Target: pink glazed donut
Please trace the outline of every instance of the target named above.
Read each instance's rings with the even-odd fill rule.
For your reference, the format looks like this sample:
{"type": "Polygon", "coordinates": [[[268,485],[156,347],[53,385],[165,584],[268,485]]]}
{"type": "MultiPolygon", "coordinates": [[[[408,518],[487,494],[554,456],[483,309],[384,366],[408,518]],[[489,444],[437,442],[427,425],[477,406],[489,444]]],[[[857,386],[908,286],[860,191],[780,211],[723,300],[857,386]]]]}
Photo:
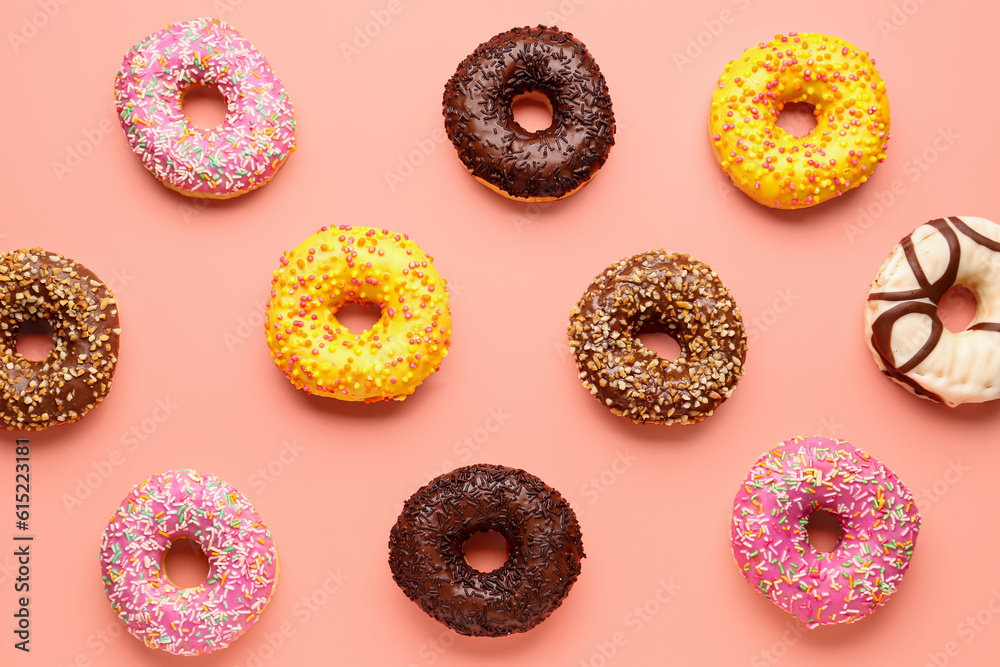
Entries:
{"type": "Polygon", "coordinates": [[[278,575],[278,556],[270,532],[247,499],[233,487],[211,474],[184,469],[157,474],[133,488],[104,530],[101,559],[105,592],[130,633],[150,647],[179,655],[196,655],[223,649],[255,623],[271,598],[278,575]],[[178,589],[163,570],[163,556],[174,540],[182,538],[193,539],[209,558],[209,574],[203,585],[178,589]]]}
{"type": "Polygon", "coordinates": [[[763,455],[751,470],[736,497],[731,532],[733,554],[745,578],[760,593],[811,628],[828,624],[856,622],[885,603],[898,586],[909,564],[919,530],[921,518],[911,493],[895,474],[865,452],[845,441],[819,437],[797,437],[781,444],[763,455]],[[811,513],[824,510],[836,517],[844,534],[832,552],[821,552],[809,545],[807,527],[811,513]]]}
{"type": "Polygon", "coordinates": [[[282,84],[263,55],[228,23],[210,17],[168,25],[139,42],[126,55],[115,82],[116,104],[121,123],[131,147],[149,171],[166,186],[191,197],[224,199],[241,195],[267,183],[295,149],[295,120],[292,104],[282,84]],[[205,86],[216,88],[225,98],[229,109],[223,124],[207,129],[194,126],[183,113],[183,98],[190,90],[205,86]]]}

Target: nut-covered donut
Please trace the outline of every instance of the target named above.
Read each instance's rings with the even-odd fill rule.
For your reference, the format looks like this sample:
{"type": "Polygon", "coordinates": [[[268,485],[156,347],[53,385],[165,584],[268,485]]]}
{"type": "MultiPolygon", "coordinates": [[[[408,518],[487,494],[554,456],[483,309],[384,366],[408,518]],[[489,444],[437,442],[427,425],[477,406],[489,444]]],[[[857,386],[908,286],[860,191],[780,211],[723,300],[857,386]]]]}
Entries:
{"type": "Polygon", "coordinates": [[[891,124],[886,87],[867,53],[839,38],[821,34],[788,34],[746,50],[738,59],[727,63],[712,97],[708,131],[713,151],[724,172],[740,190],[761,204],[778,209],[793,209],[813,206],[867,182],[884,158],[891,124]],[[817,126],[805,136],[795,137],[776,124],[779,113],[789,103],[812,103],[817,126]]]}
{"type": "Polygon", "coordinates": [[[954,216],[925,223],[901,240],[888,257],[871,286],[865,313],[866,339],[879,367],[888,377],[918,396],[953,407],[965,403],[984,402],[1000,398],[1000,225],[982,218],[954,216]],[[945,293],[954,285],[966,286],[977,299],[977,313],[963,332],[951,332],[944,327],[937,313],[937,307],[945,293]]]}
{"type": "Polygon", "coordinates": [[[0,411],[0,427],[21,430],[41,430],[50,426],[75,422],[102,402],[109,390],[117,361],[120,331],[117,302],[110,289],[85,267],[65,257],[36,247],[9,252],[0,256],[0,411]],[[25,323],[39,321],[51,327],[54,346],[44,359],[37,361],[27,359],[16,351],[17,340],[25,323]]]}
{"type": "Polygon", "coordinates": [[[428,614],[460,634],[470,636],[501,636],[531,630],[559,607],[576,580],[584,553],[580,528],[572,508],[558,492],[525,471],[497,465],[480,464],[463,467],[437,477],[407,500],[389,538],[389,562],[393,577],[402,590],[428,614]],[[487,531],[496,531],[507,541],[509,557],[501,567],[488,573],[473,569],[464,558],[463,545],[472,534],[487,531]]]}
{"type": "Polygon", "coordinates": [[[570,315],[569,340],[584,386],[615,414],[637,423],[692,424],[707,418],[731,393],[742,376],[747,346],[740,310],[714,270],[686,254],[670,253],[661,249],[631,256],[610,266],[594,280],[570,315]],[[669,362],[641,344],[636,335],[650,329],[663,331],[675,338],[681,349],[681,357],[669,362]]]}
{"type": "Polygon", "coordinates": [[[280,267],[273,272],[271,297],[268,304],[266,335],[274,362],[297,388],[315,394],[350,401],[404,400],[429,376],[437,371],[450,346],[451,324],[447,286],[428,255],[406,235],[381,229],[343,225],[333,228],[324,227],[282,256],[280,267]],[[339,323],[335,312],[349,303],[368,303],[378,305],[382,314],[374,326],[356,335],[339,323]]]}
{"type": "Polygon", "coordinates": [[[583,44],[567,32],[545,26],[516,28],[495,36],[462,61],[445,88],[443,103],[446,129],[464,165],[477,180],[506,197],[522,201],[551,201],[570,195],[590,181],[604,163],[614,142],[615,122],[606,82],[596,62],[583,44]],[[515,122],[511,105],[521,94],[544,102],[552,112],[552,126],[539,131],[528,131],[515,122]]]}

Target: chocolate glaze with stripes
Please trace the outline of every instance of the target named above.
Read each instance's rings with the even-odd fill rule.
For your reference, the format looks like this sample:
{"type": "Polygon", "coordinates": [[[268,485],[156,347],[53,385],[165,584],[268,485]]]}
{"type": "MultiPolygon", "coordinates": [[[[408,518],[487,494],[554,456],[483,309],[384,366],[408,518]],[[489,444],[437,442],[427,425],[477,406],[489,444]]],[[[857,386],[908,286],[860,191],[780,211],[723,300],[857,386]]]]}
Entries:
{"type": "MultiPolygon", "coordinates": [[[[892,292],[873,292],[868,297],[869,301],[903,302],[880,314],[871,325],[872,330],[871,343],[882,362],[885,374],[910,387],[919,395],[941,403],[941,397],[928,390],[907,375],[932,353],[940,341],[944,327],[937,313],[937,307],[943,295],[955,285],[961,258],[961,249],[958,234],[963,234],[978,244],[1000,253],[1000,243],[986,237],[972,229],[958,217],[950,217],[946,219],[936,219],[926,223],[940,233],[948,245],[949,255],[948,263],[941,277],[932,283],[927,277],[919,261],[912,238],[912,233],[903,238],[900,243],[909,266],[919,285],[917,289],[892,292]],[[931,331],[929,337],[911,357],[901,364],[897,364],[891,345],[893,328],[898,320],[910,314],[922,314],[931,319],[931,331]]],[[[983,330],[1000,332],[1000,323],[982,322],[971,326],[968,330],[983,330]]]]}

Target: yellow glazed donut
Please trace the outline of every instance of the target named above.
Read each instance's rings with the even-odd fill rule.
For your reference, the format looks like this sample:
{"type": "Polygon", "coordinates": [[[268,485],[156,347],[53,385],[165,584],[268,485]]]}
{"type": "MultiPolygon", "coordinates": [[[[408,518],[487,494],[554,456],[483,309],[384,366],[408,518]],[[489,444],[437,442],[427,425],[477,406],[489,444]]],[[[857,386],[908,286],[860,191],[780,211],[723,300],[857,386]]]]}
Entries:
{"type": "Polygon", "coordinates": [[[717,161],[736,186],[756,201],[772,208],[789,209],[809,207],[841,194],[865,182],[884,159],[891,122],[885,86],[867,53],[841,39],[827,35],[791,33],[745,51],[740,58],[727,64],[713,95],[709,120],[709,135],[717,161]],[[818,126],[798,139],[775,124],[786,103],[812,103],[818,126]]]}
{"type": "Polygon", "coordinates": [[[438,367],[450,344],[450,315],[446,282],[438,273],[431,258],[405,235],[389,231],[344,225],[334,228],[324,227],[281,258],[281,266],[273,273],[271,297],[267,310],[267,339],[274,361],[296,387],[310,393],[351,401],[374,402],[389,399],[403,400],[438,367]],[[355,335],[337,321],[336,312],[348,303],[371,303],[381,307],[381,319],[371,328],[355,335]]]}

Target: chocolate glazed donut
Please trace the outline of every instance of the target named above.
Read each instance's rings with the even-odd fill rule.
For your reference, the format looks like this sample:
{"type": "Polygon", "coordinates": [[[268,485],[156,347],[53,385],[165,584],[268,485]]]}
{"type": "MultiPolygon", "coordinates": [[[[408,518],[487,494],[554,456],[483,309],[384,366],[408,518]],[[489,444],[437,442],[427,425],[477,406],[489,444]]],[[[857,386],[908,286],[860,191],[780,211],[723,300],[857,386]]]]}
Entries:
{"type": "Polygon", "coordinates": [[[559,493],[528,472],[497,465],[479,464],[460,468],[436,478],[408,499],[389,537],[389,561],[393,577],[402,590],[428,614],[462,635],[498,637],[532,629],[559,607],[576,580],[584,553],[580,528],[573,510],[559,493]],[[491,572],[476,571],[464,560],[463,545],[472,534],[494,530],[506,539],[510,555],[501,567],[491,572]]]}
{"type": "Polygon", "coordinates": [[[446,85],[443,101],[446,129],[464,165],[476,179],[510,199],[530,201],[550,201],[570,195],[587,183],[602,166],[614,141],[615,123],[606,83],[596,63],[584,45],[568,33],[540,25],[513,29],[488,40],[463,61],[446,85]],[[526,130],[515,122],[511,104],[522,93],[545,100],[552,109],[552,126],[536,132],[526,130]]]}
{"type": "Polygon", "coordinates": [[[53,425],[75,422],[100,403],[109,390],[116,365],[120,333],[117,302],[108,287],[86,268],[71,260],[39,248],[9,252],[0,257],[0,397],[0,427],[21,430],[40,430],[53,425]],[[25,324],[33,321],[41,321],[51,326],[54,347],[46,358],[38,361],[28,359],[16,352],[17,340],[25,324]]]}
{"type": "Polygon", "coordinates": [[[629,257],[612,265],[596,278],[571,313],[568,331],[570,343],[584,386],[615,414],[637,423],[692,424],[704,420],[731,395],[743,372],[747,343],[740,310],[713,269],[687,255],[655,250],[629,257]],[[683,353],[679,359],[668,361],[642,345],[637,336],[647,330],[662,330],[676,339],[683,353]]]}

